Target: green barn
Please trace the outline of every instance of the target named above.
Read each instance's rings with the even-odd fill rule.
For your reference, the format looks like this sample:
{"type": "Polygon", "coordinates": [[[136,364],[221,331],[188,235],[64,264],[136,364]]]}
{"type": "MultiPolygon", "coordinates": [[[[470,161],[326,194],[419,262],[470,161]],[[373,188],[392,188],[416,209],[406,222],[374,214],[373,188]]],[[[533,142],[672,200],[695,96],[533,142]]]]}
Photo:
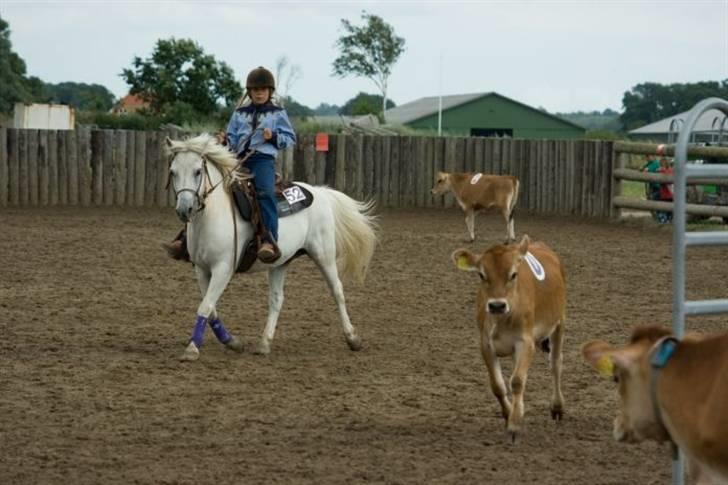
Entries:
{"type": "MultiPolygon", "coordinates": [[[[582,138],[586,132],[585,128],[555,116],[493,92],[442,96],[442,132],[449,135],[468,136],[506,136],[514,138],[537,139],[567,139],[582,138]]],[[[386,123],[405,125],[415,129],[438,130],[438,118],[439,96],[422,98],[386,111],[386,123]]]]}

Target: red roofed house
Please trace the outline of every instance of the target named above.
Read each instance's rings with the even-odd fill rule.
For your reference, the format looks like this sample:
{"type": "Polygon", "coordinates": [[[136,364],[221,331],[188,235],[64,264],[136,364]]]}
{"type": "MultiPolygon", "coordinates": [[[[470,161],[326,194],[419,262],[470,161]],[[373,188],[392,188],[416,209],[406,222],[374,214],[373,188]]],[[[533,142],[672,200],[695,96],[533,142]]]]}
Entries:
{"type": "Polygon", "coordinates": [[[112,114],[121,115],[137,112],[141,109],[149,107],[150,103],[138,96],[133,94],[129,94],[124,97],[112,108],[111,112],[112,114]]]}

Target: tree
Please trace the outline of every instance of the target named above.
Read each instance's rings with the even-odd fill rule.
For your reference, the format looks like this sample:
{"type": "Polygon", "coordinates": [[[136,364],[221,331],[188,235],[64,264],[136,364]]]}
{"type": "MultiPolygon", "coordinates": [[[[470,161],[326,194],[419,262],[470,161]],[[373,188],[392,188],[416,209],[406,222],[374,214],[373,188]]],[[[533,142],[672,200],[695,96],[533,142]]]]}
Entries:
{"type": "Polygon", "coordinates": [[[284,105],[288,115],[292,117],[300,118],[305,119],[308,117],[313,115],[313,110],[307,106],[304,105],[298,102],[291,97],[287,96],[282,98],[284,105]]]}
{"type": "Polygon", "coordinates": [[[636,128],[690,109],[699,101],[708,97],[715,97],[728,98],[728,79],[721,81],[706,81],[694,83],[676,83],[668,85],[664,85],[657,83],[644,83],[636,85],[629,91],[624,93],[623,100],[624,113],[620,117],[621,122],[627,130],[636,128]]]}
{"type": "Polygon", "coordinates": [[[56,84],[46,84],[45,88],[49,101],[55,103],[68,104],[82,111],[108,111],[113,107],[115,96],[105,87],[98,84],[90,84],[71,82],[64,82],[56,84]]]}
{"type": "Polygon", "coordinates": [[[326,103],[320,103],[318,107],[316,107],[313,111],[315,115],[324,116],[334,116],[339,114],[341,107],[334,104],[333,105],[326,103]]]}
{"type": "Polygon", "coordinates": [[[10,40],[10,33],[9,24],[0,17],[0,113],[11,113],[16,102],[23,102],[44,101],[44,84],[38,77],[26,77],[26,65],[22,58],[12,50],[12,44],[10,40]]]}
{"type": "MultiPolygon", "coordinates": [[[[339,110],[339,114],[351,116],[370,114],[377,114],[381,112],[383,96],[361,92],[356,96],[347,101],[339,110]]],[[[386,109],[395,107],[395,103],[391,100],[387,100],[386,109]]]]}
{"type": "Polygon", "coordinates": [[[368,78],[374,82],[382,94],[382,117],[386,108],[388,81],[392,68],[404,50],[405,40],[395,35],[393,28],[380,17],[362,12],[362,20],[366,22],[364,26],[355,26],[345,19],[341,20],[345,34],[338,39],[336,44],[340,51],[340,55],[333,62],[333,74],[341,78],[351,75],[368,78]]]}
{"type": "Polygon", "coordinates": [[[130,93],[138,95],[150,103],[152,110],[157,113],[163,113],[166,108],[176,103],[185,103],[202,115],[210,115],[218,109],[220,100],[229,105],[235,103],[242,94],[242,86],[235,79],[233,71],[226,63],[216,61],[214,56],[205,54],[202,48],[191,39],[172,39],[158,40],[152,55],[144,60],[136,56],[132,63],[132,69],[124,69],[121,75],[130,87],[130,93]]]}
{"type": "Polygon", "coordinates": [[[296,64],[290,64],[288,58],[285,56],[281,56],[276,61],[275,78],[277,86],[276,92],[283,98],[290,96],[290,92],[293,86],[302,76],[302,70],[300,66],[296,64]]]}

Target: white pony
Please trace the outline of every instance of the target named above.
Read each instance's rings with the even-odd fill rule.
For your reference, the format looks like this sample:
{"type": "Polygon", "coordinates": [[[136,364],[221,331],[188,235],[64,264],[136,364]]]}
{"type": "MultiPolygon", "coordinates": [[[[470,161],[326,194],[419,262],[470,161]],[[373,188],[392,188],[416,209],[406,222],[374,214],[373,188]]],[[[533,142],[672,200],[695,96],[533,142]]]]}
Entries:
{"type": "MultiPolygon", "coordinates": [[[[183,141],[167,140],[167,151],[170,158],[170,180],[176,195],[176,211],[180,219],[187,224],[187,247],[194,266],[203,299],[198,307],[196,321],[191,340],[180,359],[197,361],[206,325],[211,326],[218,340],[233,350],[242,351],[242,343],[226,331],[217,313],[216,304],[234,274],[243,252],[254,233],[252,225],[243,219],[233,204],[228,182],[239,160],[212,136],[205,134],[183,141]]],[[[343,275],[363,282],[377,242],[376,217],[372,215],[373,202],[360,202],[328,187],[301,184],[315,196],[312,205],[304,210],[280,219],[279,225],[281,257],[271,265],[256,261],[248,272],[269,271],[269,308],[267,322],[256,353],[269,354],[284,296],[283,287],[288,261],[303,250],[315,262],[322,273],[336,301],[345,338],[351,350],[360,350],[362,343],[351,322],[346,308],[343,287],[339,277],[339,267],[343,275]]]]}

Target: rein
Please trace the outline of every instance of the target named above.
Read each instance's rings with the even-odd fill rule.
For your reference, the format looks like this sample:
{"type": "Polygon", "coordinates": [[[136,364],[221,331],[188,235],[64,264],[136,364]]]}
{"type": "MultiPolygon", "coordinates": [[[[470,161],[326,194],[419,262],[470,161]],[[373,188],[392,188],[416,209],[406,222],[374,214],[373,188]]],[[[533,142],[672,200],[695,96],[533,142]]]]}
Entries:
{"type": "Polygon", "coordinates": [[[650,352],[649,360],[652,371],[650,374],[650,391],[653,411],[658,422],[667,432],[670,437],[671,448],[673,459],[676,459],[678,455],[678,448],[665,424],[659,404],[657,393],[657,383],[661,370],[665,367],[675,351],[679,342],[675,337],[667,336],[658,340],[654,345],[650,352]]]}

